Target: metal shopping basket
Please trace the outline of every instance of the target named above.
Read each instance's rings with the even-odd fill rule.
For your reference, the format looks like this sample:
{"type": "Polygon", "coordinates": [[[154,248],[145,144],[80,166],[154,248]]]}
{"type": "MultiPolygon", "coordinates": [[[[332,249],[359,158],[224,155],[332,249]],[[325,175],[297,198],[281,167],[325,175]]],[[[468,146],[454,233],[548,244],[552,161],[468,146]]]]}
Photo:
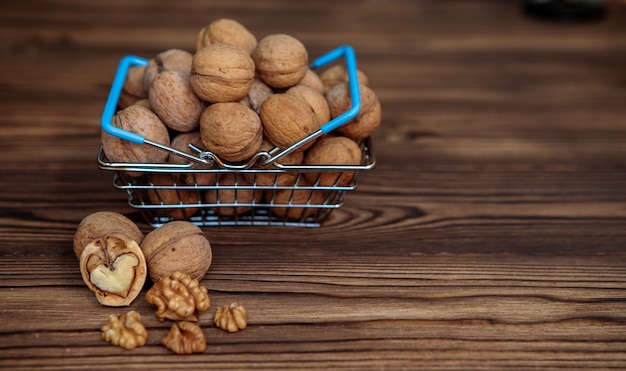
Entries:
{"type": "Polygon", "coordinates": [[[341,46],[314,60],[310,67],[315,70],[343,57],[346,66],[352,104],[348,111],[324,124],[320,129],[287,148],[259,152],[247,162],[234,164],[222,161],[216,154],[190,145],[191,154],[149,140],[140,135],[113,126],[112,119],[118,107],[118,102],[129,68],[147,64],[148,60],[134,56],[125,56],[120,62],[101,119],[102,128],[109,134],[135,143],[152,146],[184,158],[186,163],[134,163],[109,161],[101,146],[97,158],[98,168],[114,172],[113,184],[116,188],[127,191],[129,205],[141,211],[147,222],[155,228],[175,219],[184,219],[200,226],[252,225],[281,226],[319,227],[332,211],[343,205],[345,192],[357,189],[357,176],[360,171],[374,169],[375,161],[371,138],[360,141],[362,164],[351,166],[336,166],[284,165],[281,159],[306,144],[328,133],[357,116],[361,108],[355,53],[351,46],[341,46]],[[330,172],[338,178],[334,185],[319,184],[320,174],[330,172]],[[348,185],[338,182],[344,173],[355,173],[348,185]],[[213,184],[207,184],[196,180],[213,174],[217,180],[213,184]],[[286,186],[277,180],[284,176],[291,176],[294,180],[286,186]],[[228,174],[229,182],[221,181],[228,174]],[[267,183],[268,176],[274,180],[267,183]]]}

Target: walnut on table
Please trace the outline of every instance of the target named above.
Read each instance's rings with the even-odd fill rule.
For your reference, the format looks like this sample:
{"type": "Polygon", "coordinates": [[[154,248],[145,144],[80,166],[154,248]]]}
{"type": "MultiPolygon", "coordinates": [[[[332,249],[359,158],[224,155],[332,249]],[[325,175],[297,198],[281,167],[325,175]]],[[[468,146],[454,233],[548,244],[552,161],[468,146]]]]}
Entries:
{"type": "Polygon", "coordinates": [[[238,303],[233,303],[230,305],[225,305],[217,309],[214,318],[214,322],[217,326],[223,330],[230,332],[236,332],[244,329],[247,327],[246,314],[246,310],[244,306],[238,303]]]}
{"type": "Polygon", "coordinates": [[[162,340],[162,344],[177,354],[190,354],[203,352],[206,348],[206,339],[200,327],[196,323],[185,321],[180,321],[173,324],[168,334],[162,340]]]}
{"type": "Polygon", "coordinates": [[[189,275],[177,271],[155,283],[146,294],[146,298],[149,303],[157,306],[157,310],[156,314],[160,321],[167,319],[198,322],[199,312],[205,312],[210,306],[210,300],[207,289],[199,284],[198,280],[192,279],[189,275]]]}
{"type": "Polygon", "coordinates": [[[101,327],[102,337],[105,341],[109,342],[114,345],[130,350],[145,345],[147,338],[147,331],[141,322],[141,318],[138,312],[134,311],[130,311],[127,313],[122,313],[119,317],[111,314],[107,323],[101,327]]]}

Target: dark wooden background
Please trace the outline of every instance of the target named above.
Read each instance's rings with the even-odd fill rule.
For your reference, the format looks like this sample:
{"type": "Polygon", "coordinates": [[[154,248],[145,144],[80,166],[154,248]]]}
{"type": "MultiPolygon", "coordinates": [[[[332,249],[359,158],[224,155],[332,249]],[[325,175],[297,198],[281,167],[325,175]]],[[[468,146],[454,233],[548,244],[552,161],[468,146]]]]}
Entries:
{"type": "Polygon", "coordinates": [[[607,17],[591,23],[563,23],[534,20],[523,13],[520,1],[124,1],[21,0],[0,2],[0,369],[38,369],[311,368],[328,369],[606,369],[626,367],[626,3],[607,0],[607,17]],[[373,138],[378,162],[375,170],[361,174],[359,187],[321,228],[233,227],[205,228],[214,251],[214,263],[203,282],[209,289],[214,309],[235,300],[245,304],[249,312],[249,328],[233,335],[210,326],[210,313],[202,319],[209,346],[203,355],[175,356],[159,344],[170,323],[159,323],[143,295],[130,307],[142,313],[149,332],[148,346],[128,352],[101,341],[99,329],[110,313],[120,314],[127,309],[101,307],[82,282],[71,241],[80,219],[95,211],[112,210],[126,214],[148,232],[151,228],[127,205],[124,193],[113,188],[111,174],[96,168],[100,115],[119,59],[127,53],[147,57],[173,47],[192,50],[199,28],[220,17],[237,18],[259,37],[280,32],[297,36],[315,56],[343,44],[351,44],[383,107],[383,125],[373,138]]]}

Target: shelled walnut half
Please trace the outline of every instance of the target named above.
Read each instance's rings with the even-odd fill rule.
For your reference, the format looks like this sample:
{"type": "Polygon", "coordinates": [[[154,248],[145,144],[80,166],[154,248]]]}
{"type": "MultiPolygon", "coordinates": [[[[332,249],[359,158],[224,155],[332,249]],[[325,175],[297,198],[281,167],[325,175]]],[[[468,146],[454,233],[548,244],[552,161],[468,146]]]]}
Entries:
{"type": "Polygon", "coordinates": [[[161,279],[160,281],[154,284],[146,294],[146,298],[149,303],[157,306],[156,316],[162,321],[166,319],[190,321],[197,322],[199,313],[207,310],[210,306],[210,301],[206,287],[200,286],[198,281],[192,278],[187,274],[179,272],[174,273],[161,279]]]}
{"type": "Polygon", "coordinates": [[[86,284],[95,294],[97,301],[101,304],[108,306],[127,306],[137,297],[144,285],[147,275],[147,265],[142,251],[137,242],[123,235],[112,233],[95,240],[86,246],[80,255],[80,269],[83,280],[86,284]]]}
{"type": "Polygon", "coordinates": [[[102,337],[105,341],[109,342],[114,345],[130,350],[145,345],[147,338],[147,331],[141,322],[141,318],[138,312],[134,311],[130,311],[127,313],[122,313],[119,317],[111,314],[107,323],[101,327],[102,337]]]}
{"type": "Polygon", "coordinates": [[[162,344],[177,354],[190,354],[203,352],[206,348],[206,340],[201,328],[196,323],[184,321],[180,321],[172,325],[170,332],[162,340],[162,344]]]}
{"type": "Polygon", "coordinates": [[[223,330],[230,332],[236,332],[244,329],[247,327],[246,310],[244,306],[238,303],[233,303],[230,305],[225,305],[217,309],[217,310],[214,316],[214,324],[223,330]]]}

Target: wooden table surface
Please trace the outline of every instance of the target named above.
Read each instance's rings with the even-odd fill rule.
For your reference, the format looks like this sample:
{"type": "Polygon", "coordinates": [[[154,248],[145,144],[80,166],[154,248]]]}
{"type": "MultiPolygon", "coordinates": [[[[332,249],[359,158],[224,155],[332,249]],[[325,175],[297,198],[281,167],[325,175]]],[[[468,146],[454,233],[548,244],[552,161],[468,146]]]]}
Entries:
{"type": "Polygon", "coordinates": [[[523,13],[520,1],[150,1],[65,1],[21,0],[0,4],[0,369],[202,369],[206,368],[433,369],[626,369],[626,3],[607,0],[607,17],[591,23],[564,23],[532,19],[523,13]],[[100,139],[99,121],[118,61],[126,53],[148,58],[168,48],[193,49],[198,30],[216,18],[235,18],[260,37],[273,33],[288,33],[302,40],[313,57],[345,43],[354,46],[358,61],[383,105],[383,124],[373,137],[377,167],[360,175],[359,186],[321,228],[271,227],[204,227],[213,248],[214,262],[202,282],[209,290],[213,306],[201,321],[209,345],[203,354],[179,357],[159,344],[171,324],[159,322],[143,294],[129,307],[141,313],[150,336],[145,347],[128,351],[102,341],[99,328],[111,313],[120,314],[130,308],[101,307],[82,281],[71,243],[79,220],[95,211],[110,210],[125,214],[147,232],[152,229],[127,202],[125,193],[112,187],[112,174],[97,168],[96,157],[100,139]],[[214,308],[235,301],[247,305],[250,327],[233,335],[211,325],[214,308]]]}

